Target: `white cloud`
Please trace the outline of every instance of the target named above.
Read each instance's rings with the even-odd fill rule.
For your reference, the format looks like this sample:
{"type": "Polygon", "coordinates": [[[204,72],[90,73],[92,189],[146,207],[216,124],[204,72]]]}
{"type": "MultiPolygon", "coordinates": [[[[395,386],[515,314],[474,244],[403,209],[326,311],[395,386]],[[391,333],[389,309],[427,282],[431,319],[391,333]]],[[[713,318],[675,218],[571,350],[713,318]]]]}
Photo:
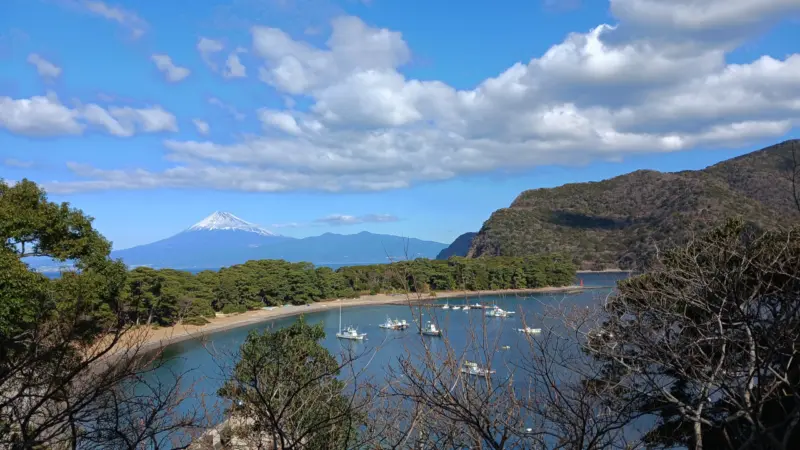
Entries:
{"type": "Polygon", "coordinates": [[[254,51],[267,62],[260,70],[260,78],[279,89],[292,94],[307,93],[312,90],[330,85],[334,82],[359,71],[373,69],[378,70],[395,68],[407,62],[410,58],[410,52],[400,33],[387,30],[371,28],[355,17],[340,17],[332,21],[333,32],[327,42],[328,50],[317,49],[306,43],[293,40],[288,34],[276,28],[256,27],[252,29],[254,51]]]}
{"type": "MultiPolygon", "coordinates": [[[[262,108],[257,113],[265,131],[260,136],[246,135],[231,143],[166,140],[167,157],[179,164],[163,172],[74,169],[85,181],[52,186],[60,190],[134,189],[164,186],[185,188],[204,187],[268,192],[311,189],[328,191],[396,189],[418,183],[501,169],[518,169],[551,164],[581,164],[596,160],[617,161],[629,155],[745,145],[781,137],[800,123],[800,53],[780,58],[767,56],[739,64],[726,63],[737,33],[716,37],[710,35],[725,24],[734,25],[743,17],[763,27],[780,14],[800,11],[800,2],[781,0],[732,0],[733,11],[719,10],[717,0],[706,2],[708,9],[697,13],[699,24],[691,25],[682,13],[656,24],[639,6],[663,4],[654,0],[615,0],[612,7],[620,22],[600,25],[584,33],[572,33],[541,55],[515,64],[471,89],[459,90],[441,81],[409,79],[399,70],[412,56],[400,33],[368,26],[355,17],[333,20],[332,33],[322,49],[273,28],[252,28],[254,54],[263,60],[259,77],[289,99],[296,94],[311,105],[302,111],[262,108]]],[[[691,10],[690,2],[681,0],[676,8],[691,10]]],[[[216,98],[218,106],[239,113],[216,98]]]]}
{"type": "Polygon", "coordinates": [[[378,223],[395,222],[399,220],[399,218],[395,216],[387,214],[370,214],[358,216],[339,214],[333,214],[322,218],[316,219],[315,222],[328,224],[329,225],[349,225],[367,223],[378,223]]]}
{"type": "Polygon", "coordinates": [[[36,96],[27,99],[14,99],[7,97],[0,97],[0,126],[14,133],[29,136],[39,136],[44,137],[60,135],[74,135],[82,133],[84,126],[79,121],[79,112],[62,105],[54,95],[36,96]]]}
{"type": "Polygon", "coordinates": [[[190,70],[186,68],[175,65],[172,60],[171,57],[165,54],[154,54],[150,57],[155,64],[159,71],[163,73],[168,81],[173,82],[181,81],[190,75],[190,70]]]}
{"type": "Polygon", "coordinates": [[[300,223],[296,222],[291,222],[287,223],[283,223],[273,224],[270,226],[273,228],[299,228],[307,226],[307,224],[300,223]]]}
{"type": "Polygon", "coordinates": [[[205,135],[209,134],[210,130],[210,125],[206,122],[202,120],[198,119],[192,119],[193,123],[200,134],[205,135]]]}
{"type": "Polygon", "coordinates": [[[223,72],[223,76],[226,78],[241,78],[246,77],[246,68],[241,62],[238,55],[240,53],[242,53],[246,50],[240,48],[233,52],[229,55],[226,61],[226,66],[223,72]]]}
{"type": "Polygon", "coordinates": [[[20,160],[12,158],[8,158],[2,161],[2,165],[7,167],[18,168],[30,168],[35,165],[33,161],[28,161],[20,160]]]}
{"type": "Polygon", "coordinates": [[[285,112],[263,109],[258,112],[259,118],[265,127],[269,127],[277,129],[289,134],[296,135],[302,134],[302,131],[294,117],[290,114],[285,112]]]}
{"type": "Polygon", "coordinates": [[[218,71],[218,66],[214,59],[217,53],[221,52],[224,48],[224,46],[220,41],[211,39],[204,37],[199,38],[199,39],[196,47],[205,63],[214,71],[218,71]]]}
{"type": "Polygon", "coordinates": [[[695,31],[724,30],[732,28],[751,27],[779,17],[784,14],[796,12],[798,7],[798,0],[621,0],[610,0],[610,7],[613,14],[622,21],[650,27],[662,27],[680,31],[695,31]]]}
{"type": "Polygon", "coordinates": [[[87,128],[93,126],[104,130],[111,135],[122,137],[132,137],[137,131],[149,133],[178,131],[175,116],[158,106],[138,109],[127,107],[111,107],[107,109],[95,104],[89,104],[73,108],[63,105],[53,93],[46,96],[35,96],[28,99],[14,99],[7,97],[0,97],[0,126],[16,134],[37,137],[47,137],[82,134],[87,128]]]}
{"type": "Polygon", "coordinates": [[[39,75],[45,78],[49,78],[51,79],[56,78],[62,73],[62,69],[51,62],[45,59],[38,54],[32,53],[27,57],[27,62],[35,66],[39,75]]]}
{"type": "Polygon", "coordinates": [[[85,9],[94,14],[118,23],[132,32],[132,37],[135,39],[144,34],[147,28],[147,23],[134,12],[130,11],[118,6],[109,5],[101,1],[97,1],[83,0],[82,5],[85,9]]]}

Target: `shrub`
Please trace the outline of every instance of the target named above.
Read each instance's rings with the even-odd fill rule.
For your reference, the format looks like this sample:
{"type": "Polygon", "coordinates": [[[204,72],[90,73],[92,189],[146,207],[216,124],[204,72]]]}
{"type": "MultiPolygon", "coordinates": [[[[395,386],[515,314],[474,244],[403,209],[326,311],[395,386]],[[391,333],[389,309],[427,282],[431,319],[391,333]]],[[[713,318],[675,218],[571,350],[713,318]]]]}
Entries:
{"type": "Polygon", "coordinates": [[[207,324],[210,323],[205,317],[201,316],[192,316],[194,317],[189,317],[183,320],[181,324],[187,325],[202,326],[207,324]]]}
{"type": "Polygon", "coordinates": [[[242,313],[247,311],[247,309],[244,305],[236,304],[226,304],[223,308],[221,312],[224,314],[229,314],[242,313]]]}

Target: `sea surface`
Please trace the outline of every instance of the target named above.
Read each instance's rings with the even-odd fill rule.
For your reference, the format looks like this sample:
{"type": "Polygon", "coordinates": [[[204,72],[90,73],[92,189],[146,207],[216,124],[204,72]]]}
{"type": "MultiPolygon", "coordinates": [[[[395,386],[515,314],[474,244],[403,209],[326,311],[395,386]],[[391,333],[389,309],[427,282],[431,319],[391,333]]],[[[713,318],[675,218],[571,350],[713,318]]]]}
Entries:
{"type": "MultiPolygon", "coordinates": [[[[465,358],[486,365],[485,352],[468,344],[474,332],[492,347],[510,346],[508,350],[495,352],[490,365],[498,371],[496,377],[508,376],[508,362],[519,361],[528,345],[523,334],[515,330],[523,326],[523,315],[530,327],[547,327],[548,324],[536,323],[531,320],[548,305],[560,304],[580,307],[595,304],[611,293],[618,280],[627,277],[628,273],[586,273],[577,275],[586,287],[601,287],[574,294],[535,294],[524,297],[492,296],[440,299],[436,303],[453,305],[478,302],[497,305],[507,311],[517,312],[514,316],[507,318],[484,317],[484,310],[444,310],[439,308],[386,305],[343,308],[341,314],[342,326],[353,325],[368,335],[366,341],[347,341],[337,339],[335,335],[339,328],[340,311],[332,302],[330,310],[306,314],[304,319],[311,324],[322,323],[326,332],[323,345],[336,355],[350,352],[365,355],[355,362],[355,367],[368,377],[381,378],[386,374],[386,368],[408,353],[413,354],[421,349],[424,339],[433,351],[444,350],[445,345],[441,338],[422,337],[414,331],[414,318],[419,323],[421,313],[423,323],[435,318],[451,346],[465,358]],[[405,331],[385,330],[378,327],[388,317],[406,320],[413,325],[405,331]]],[[[202,400],[208,410],[211,405],[223,405],[216,393],[235,362],[235,352],[250,332],[285,327],[297,320],[297,316],[267,321],[230,330],[209,334],[203,341],[191,340],[169,345],[163,354],[167,362],[151,374],[152,379],[167,384],[178,374],[183,374],[182,385],[186,388],[191,387],[195,394],[183,407],[187,409],[198,405],[202,400]]]]}

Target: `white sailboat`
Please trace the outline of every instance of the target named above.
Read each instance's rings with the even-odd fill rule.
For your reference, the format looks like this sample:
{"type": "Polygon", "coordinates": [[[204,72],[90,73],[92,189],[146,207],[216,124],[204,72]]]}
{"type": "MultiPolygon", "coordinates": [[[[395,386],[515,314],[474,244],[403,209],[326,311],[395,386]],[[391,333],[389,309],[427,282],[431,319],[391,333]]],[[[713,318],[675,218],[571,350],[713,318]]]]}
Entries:
{"type": "Polygon", "coordinates": [[[355,327],[349,326],[342,330],[342,313],[341,302],[340,304],[339,330],[339,331],[336,335],[338,339],[357,340],[362,340],[366,337],[366,333],[358,333],[355,327]]]}
{"type": "Polygon", "coordinates": [[[442,309],[450,309],[449,302],[446,303],[446,304],[442,306],[442,309]]]}

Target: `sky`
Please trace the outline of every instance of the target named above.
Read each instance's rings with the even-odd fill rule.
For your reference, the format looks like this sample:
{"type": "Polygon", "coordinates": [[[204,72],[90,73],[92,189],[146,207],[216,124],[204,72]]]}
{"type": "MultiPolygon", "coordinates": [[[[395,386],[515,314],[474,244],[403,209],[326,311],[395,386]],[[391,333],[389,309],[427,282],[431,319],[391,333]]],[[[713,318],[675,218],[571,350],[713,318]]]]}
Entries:
{"type": "Polygon", "coordinates": [[[573,182],[597,181],[640,169],[671,171],[700,168],[800,135],[800,0],[508,0],[504,2],[393,0],[206,0],[199,2],[67,0],[0,0],[0,177],[11,183],[26,178],[43,185],[52,201],[66,201],[95,218],[95,225],[119,250],[173,235],[217,210],[227,211],[278,233],[299,237],[331,232],[349,234],[364,230],[448,242],[464,232],[477,231],[494,210],[508,206],[521,191],[573,182]]]}

